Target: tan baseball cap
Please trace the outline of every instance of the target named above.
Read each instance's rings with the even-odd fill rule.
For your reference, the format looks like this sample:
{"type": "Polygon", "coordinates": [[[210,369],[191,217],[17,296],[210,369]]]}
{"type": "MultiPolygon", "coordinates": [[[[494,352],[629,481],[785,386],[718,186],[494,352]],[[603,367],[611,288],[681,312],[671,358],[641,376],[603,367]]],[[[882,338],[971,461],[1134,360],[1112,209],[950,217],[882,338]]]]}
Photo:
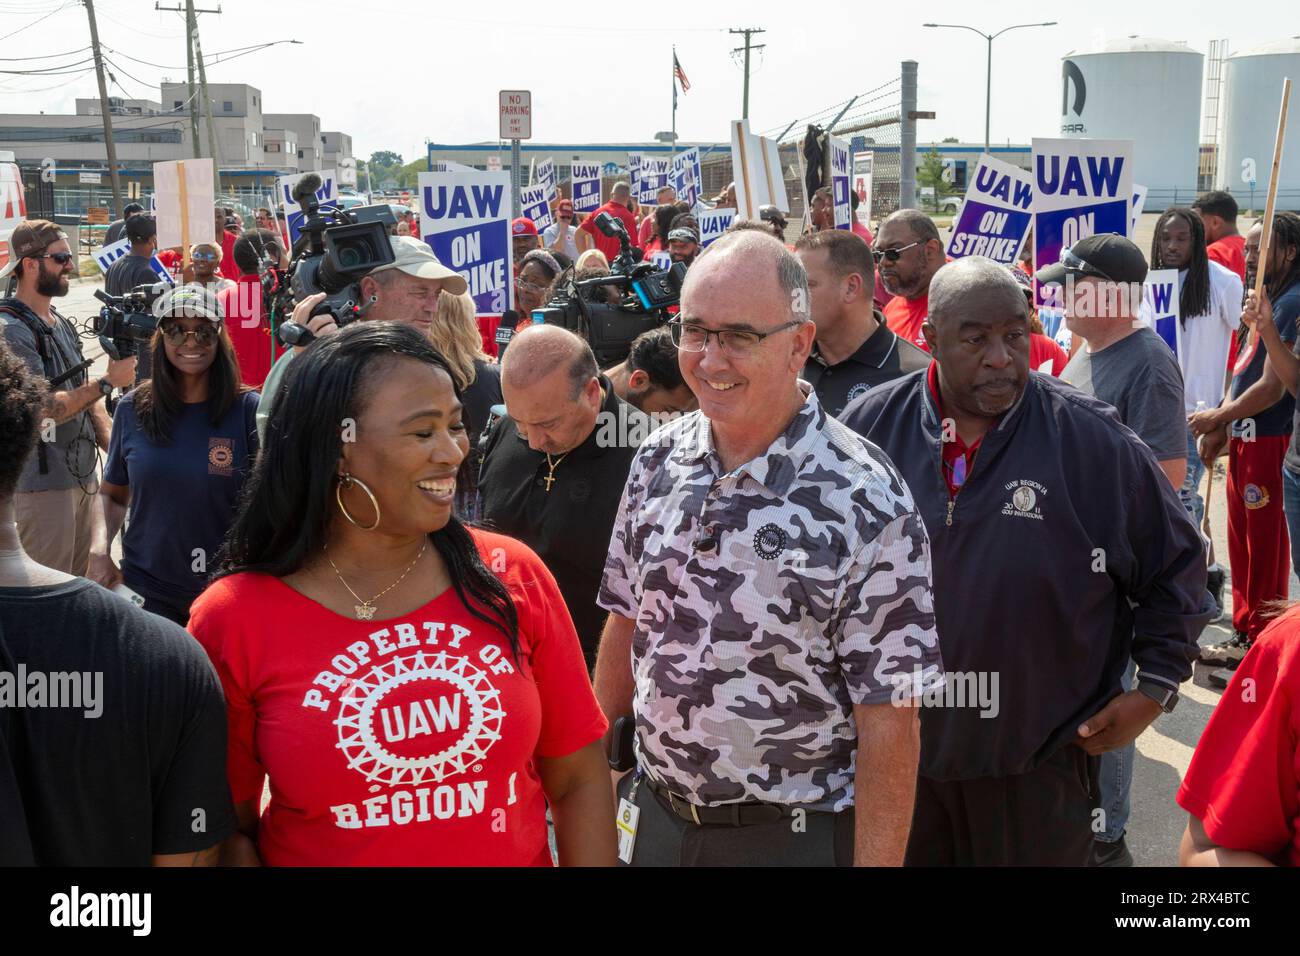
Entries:
{"type": "Polygon", "coordinates": [[[464,294],[468,288],[466,280],[462,276],[441,264],[428,244],[414,237],[408,236],[391,236],[390,240],[395,258],[395,262],[373,269],[372,273],[393,269],[397,269],[416,278],[439,280],[443,282],[443,288],[455,295],[464,294]]]}
{"type": "Polygon", "coordinates": [[[0,279],[7,277],[16,267],[20,259],[41,254],[50,244],[62,239],[67,239],[67,234],[54,222],[39,219],[24,221],[14,228],[9,240],[10,259],[0,271],[0,279]]]}

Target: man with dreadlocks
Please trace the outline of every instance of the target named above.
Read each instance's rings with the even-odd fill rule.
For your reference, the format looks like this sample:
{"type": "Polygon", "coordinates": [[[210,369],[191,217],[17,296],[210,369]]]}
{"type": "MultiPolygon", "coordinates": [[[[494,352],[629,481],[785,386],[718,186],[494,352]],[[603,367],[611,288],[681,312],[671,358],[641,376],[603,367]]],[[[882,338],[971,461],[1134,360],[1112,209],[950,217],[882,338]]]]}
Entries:
{"type": "Polygon", "coordinates": [[[1265,348],[1253,348],[1240,336],[1230,395],[1217,409],[1195,413],[1189,420],[1192,430],[1201,436],[1201,457],[1208,465],[1219,455],[1231,428],[1228,471],[1228,537],[1233,596],[1233,637],[1229,642],[1202,650],[1202,661],[1223,663],[1227,669],[1211,672],[1211,682],[1222,688],[1267,620],[1267,603],[1287,598],[1289,577],[1287,517],[1300,517],[1300,452],[1297,448],[1293,423],[1297,377],[1296,360],[1292,354],[1300,315],[1300,217],[1285,211],[1274,217],[1272,244],[1267,262],[1259,263],[1262,222],[1257,222],[1248,233],[1245,244],[1248,277],[1264,268],[1266,299],[1249,307],[1242,317],[1258,329],[1265,348]],[[1291,483],[1292,516],[1284,516],[1284,479],[1291,483]]]}
{"type": "MultiPolygon", "coordinates": [[[[1225,370],[1234,331],[1238,328],[1242,290],[1242,279],[1228,267],[1210,259],[1206,245],[1205,225],[1194,209],[1171,206],[1157,221],[1150,253],[1152,269],[1178,269],[1180,327],[1176,352],[1183,377],[1185,412],[1190,417],[1199,409],[1213,409],[1221,403],[1225,392],[1225,370]]],[[[1197,525],[1201,526],[1205,506],[1199,491],[1205,470],[1197,448],[1196,436],[1187,428],[1187,474],[1178,494],[1197,525]]],[[[1210,571],[1209,586],[1221,611],[1224,571],[1216,565],[1210,571]]],[[[1142,317],[1149,325],[1153,319],[1150,303],[1143,301],[1142,317]]]]}

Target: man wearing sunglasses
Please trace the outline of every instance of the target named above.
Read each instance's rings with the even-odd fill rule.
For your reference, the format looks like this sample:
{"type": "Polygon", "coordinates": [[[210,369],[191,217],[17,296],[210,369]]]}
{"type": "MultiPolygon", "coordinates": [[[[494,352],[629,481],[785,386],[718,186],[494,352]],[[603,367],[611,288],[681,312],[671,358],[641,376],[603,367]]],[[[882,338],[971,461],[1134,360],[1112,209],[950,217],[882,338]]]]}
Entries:
{"type": "Polygon", "coordinates": [[[928,297],[931,280],[945,264],[945,255],[938,231],[932,220],[920,210],[904,209],[895,212],[882,222],[876,236],[874,256],[879,276],[886,292],[893,296],[882,309],[889,327],[904,340],[929,350],[921,330],[928,314],[928,297]]]}
{"type": "Polygon", "coordinates": [[[14,498],[18,526],[24,549],[37,562],[72,575],[85,575],[89,553],[93,494],[98,483],[95,445],[107,450],[111,428],[110,418],[99,400],[116,388],[133,384],[136,358],[109,362],[105,377],[89,381],[85,369],[78,369],[83,360],[81,341],[71,323],[52,307],[51,299],[67,295],[75,262],[65,234],[54,222],[30,219],[16,227],[10,239],[10,260],[0,272],[0,280],[7,283],[11,274],[17,277],[16,295],[0,300],[0,318],[7,346],[37,375],[44,378],[49,392],[42,403],[42,440],[22,471],[14,498]]]}
{"type": "Polygon", "coordinates": [[[908,865],[1086,865],[1094,851],[1094,831],[1109,824],[1093,815],[1099,756],[1131,743],[1161,713],[1175,708],[1179,684],[1191,676],[1199,632],[1214,613],[1200,536],[1149,448],[1121,423],[1113,408],[1047,375],[1029,372],[1028,304],[1007,268],[977,255],[960,259],[938,272],[930,289],[930,314],[922,329],[934,360],[928,368],[874,389],[847,407],[840,419],[889,455],[911,488],[933,544],[935,611],[943,658],[954,686],[983,680],[993,690],[988,708],[950,698],[921,712],[922,750],[908,865]],[[1121,679],[1131,658],[1138,664],[1136,687],[1125,692],[1121,679]]]}
{"type": "Polygon", "coordinates": [[[611,612],[599,646],[595,690],[609,720],[635,715],[637,769],[619,783],[620,795],[640,809],[632,865],[900,865],[910,823],[917,762],[919,718],[910,703],[941,668],[933,625],[928,541],[910,495],[891,462],[829,415],[799,376],[814,342],[807,277],[798,260],[772,235],[748,230],[721,236],[692,266],[682,291],[680,321],[671,324],[683,375],[701,407],[651,434],[634,459],[615,524],[598,603],[611,612]]]}

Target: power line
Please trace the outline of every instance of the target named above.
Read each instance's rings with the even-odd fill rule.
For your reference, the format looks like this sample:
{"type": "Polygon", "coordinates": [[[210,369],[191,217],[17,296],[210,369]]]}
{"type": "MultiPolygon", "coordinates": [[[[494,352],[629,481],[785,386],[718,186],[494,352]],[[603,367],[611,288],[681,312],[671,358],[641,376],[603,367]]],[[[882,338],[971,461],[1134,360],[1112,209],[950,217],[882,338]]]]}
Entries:
{"type": "Polygon", "coordinates": [[[63,53],[26,57],[0,57],[0,62],[19,62],[35,60],[52,59],[64,56],[70,56],[89,51],[91,49],[88,45],[76,50],[63,52],[63,53]]]}
{"type": "Polygon", "coordinates": [[[0,70],[0,74],[21,75],[56,75],[65,74],[84,64],[93,62],[93,57],[89,57],[72,63],[54,65],[48,68],[32,70],[0,70]]]}
{"type": "Polygon", "coordinates": [[[34,21],[10,33],[0,36],[0,40],[5,40],[18,34],[40,23],[66,8],[76,4],[73,2],[67,2],[34,21]]]}
{"type": "Polygon", "coordinates": [[[22,95],[49,91],[69,85],[92,72],[93,68],[88,69],[71,77],[67,80],[46,87],[22,89],[11,88],[0,86],[0,95],[22,95]]]}

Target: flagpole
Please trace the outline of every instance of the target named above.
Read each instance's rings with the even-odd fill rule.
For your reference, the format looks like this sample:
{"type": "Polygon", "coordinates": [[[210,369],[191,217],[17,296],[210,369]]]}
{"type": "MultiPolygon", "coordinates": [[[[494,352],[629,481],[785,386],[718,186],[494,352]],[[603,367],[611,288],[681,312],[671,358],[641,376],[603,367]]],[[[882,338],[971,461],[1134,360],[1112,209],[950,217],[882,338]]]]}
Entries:
{"type": "Polygon", "coordinates": [[[673,65],[670,71],[671,76],[670,81],[672,85],[672,116],[671,149],[670,158],[675,157],[676,137],[676,121],[675,121],[677,105],[677,88],[676,67],[675,44],[672,48],[673,58],[673,65]]]}

